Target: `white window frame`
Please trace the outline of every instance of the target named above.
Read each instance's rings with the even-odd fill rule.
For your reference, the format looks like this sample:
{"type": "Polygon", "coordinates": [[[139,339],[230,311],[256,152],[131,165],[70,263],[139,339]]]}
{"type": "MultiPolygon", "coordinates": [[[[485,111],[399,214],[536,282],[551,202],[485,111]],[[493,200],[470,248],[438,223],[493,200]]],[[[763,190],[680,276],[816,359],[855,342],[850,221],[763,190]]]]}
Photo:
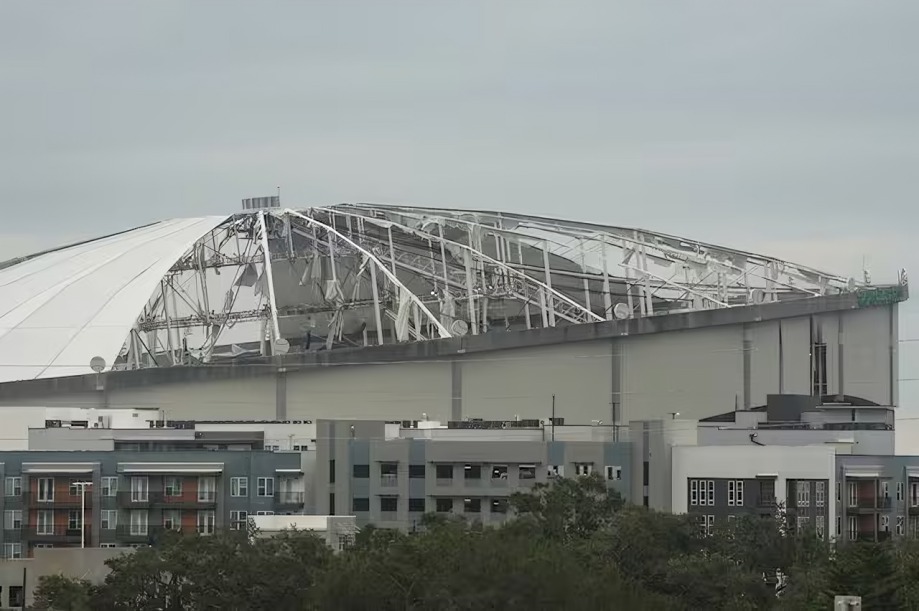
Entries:
{"type": "Polygon", "coordinates": [[[735,480],[728,480],[727,502],[728,506],[735,506],[735,493],[736,485],[735,480]]]}
{"type": "Polygon", "coordinates": [[[231,529],[236,530],[241,530],[247,526],[248,520],[248,511],[244,510],[231,510],[230,515],[231,529]]]}
{"type": "Polygon", "coordinates": [[[707,498],[709,506],[715,506],[715,480],[707,480],[708,498],[707,498]]]}
{"type": "Polygon", "coordinates": [[[197,494],[198,502],[214,502],[216,499],[216,478],[213,476],[200,476],[198,479],[198,483],[197,494]]]}
{"type": "Polygon", "coordinates": [[[796,483],[796,507],[810,507],[810,480],[798,480],[796,483]]]}
{"type": "Polygon", "coordinates": [[[909,507],[915,507],[919,506],[919,482],[910,482],[909,487],[909,507]]]}
{"type": "Polygon", "coordinates": [[[149,476],[132,476],[130,485],[131,501],[134,502],[149,502],[149,476]]]}
{"type": "Polygon", "coordinates": [[[266,477],[257,477],[257,497],[274,497],[274,493],[275,489],[274,484],[274,477],[266,477]]]}
{"type": "Polygon", "coordinates": [[[825,507],[826,486],[826,482],[822,481],[816,481],[815,503],[816,507],[825,507]]]}
{"type": "Polygon", "coordinates": [[[849,507],[856,507],[858,502],[858,493],[857,482],[851,481],[846,484],[847,501],[849,507]]]}
{"type": "Polygon", "coordinates": [[[889,532],[890,528],[890,516],[885,514],[881,514],[879,522],[879,530],[883,532],[889,532]]]}
{"type": "Polygon", "coordinates": [[[575,463],[575,475],[580,477],[581,476],[588,476],[592,474],[593,470],[593,463],[575,463]]]}
{"type": "Polygon", "coordinates": [[[178,498],[182,496],[183,492],[183,482],[181,477],[173,476],[169,476],[165,478],[163,492],[164,490],[164,496],[171,498],[178,498]]]}
{"type": "Polygon", "coordinates": [[[80,509],[72,509],[68,511],[68,515],[67,530],[80,530],[82,527],[82,520],[83,522],[80,509]]]}
{"type": "Polygon", "coordinates": [[[699,496],[700,480],[694,479],[690,479],[690,506],[699,506],[699,496]]]}
{"type": "Polygon", "coordinates": [[[825,519],[823,515],[818,515],[816,519],[815,525],[815,529],[817,537],[821,540],[825,540],[825,519]]]}
{"type": "Polygon", "coordinates": [[[847,522],[847,535],[849,541],[853,541],[857,539],[858,535],[858,522],[856,516],[848,516],[847,522]]]}
{"type": "Polygon", "coordinates": [[[131,510],[129,516],[129,531],[131,536],[146,536],[149,532],[149,513],[145,510],[131,510]]]}
{"type": "Polygon", "coordinates": [[[796,531],[801,532],[810,522],[810,516],[797,516],[796,521],[796,531]]]}
{"type": "MultiPolygon", "coordinates": [[[[564,477],[564,465],[547,465],[547,478],[550,479],[564,477]]],[[[506,476],[502,479],[506,479],[506,476]]]]}
{"type": "Polygon", "coordinates": [[[742,507],[744,504],[744,480],[728,480],[728,506],[733,506],[742,507]]]}
{"type": "Polygon", "coordinates": [[[23,511],[20,509],[4,510],[4,530],[21,530],[23,523],[23,511]]]}
{"type": "Polygon", "coordinates": [[[5,542],[3,548],[3,557],[6,559],[22,559],[22,542],[5,542]]]}
{"type": "Polygon", "coordinates": [[[36,516],[36,534],[43,535],[54,535],[54,514],[53,510],[38,510],[36,516]]]}
{"type": "Polygon", "coordinates": [[[216,512],[213,510],[199,510],[196,517],[198,534],[205,535],[210,535],[215,533],[216,529],[216,512]]]}
{"type": "Polygon", "coordinates": [[[181,511],[172,509],[163,510],[162,520],[163,528],[169,530],[180,530],[182,525],[181,520],[182,516],[181,511]]]}
{"type": "Polygon", "coordinates": [[[249,477],[232,477],[230,481],[230,497],[249,497],[248,489],[249,477]]]}
{"type": "Polygon", "coordinates": [[[105,476],[101,478],[101,495],[104,497],[113,497],[117,496],[118,488],[118,476],[105,476]]]}
{"type": "Polygon", "coordinates": [[[903,484],[902,482],[898,482],[896,488],[896,500],[898,501],[902,501],[903,499],[903,484]]]}
{"type": "Polygon", "coordinates": [[[617,465],[609,465],[605,466],[606,481],[620,481],[622,478],[622,467],[617,465]]]}
{"type": "Polygon", "coordinates": [[[897,515],[896,522],[896,535],[900,536],[904,535],[905,531],[904,524],[905,524],[904,515],[897,515]]]}
{"type": "Polygon", "coordinates": [[[8,497],[17,497],[22,496],[22,476],[11,476],[5,478],[5,487],[4,494],[8,497]]]}
{"type": "Polygon", "coordinates": [[[37,480],[37,501],[45,503],[54,503],[54,486],[55,482],[53,477],[39,477],[37,480]]]}
{"type": "Polygon", "coordinates": [[[104,509],[100,511],[100,528],[103,530],[115,530],[117,526],[118,511],[113,509],[104,509]]]}
{"type": "Polygon", "coordinates": [[[745,482],[744,480],[736,480],[736,489],[735,506],[742,507],[744,506],[745,482]]]}

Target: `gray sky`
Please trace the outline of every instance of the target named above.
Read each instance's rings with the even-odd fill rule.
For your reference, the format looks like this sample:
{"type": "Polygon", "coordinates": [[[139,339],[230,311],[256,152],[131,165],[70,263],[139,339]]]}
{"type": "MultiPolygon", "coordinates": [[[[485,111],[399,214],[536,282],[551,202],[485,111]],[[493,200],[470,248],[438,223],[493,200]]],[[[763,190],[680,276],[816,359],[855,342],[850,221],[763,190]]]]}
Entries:
{"type": "MultiPolygon", "coordinates": [[[[919,2],[906,1],[634,2],[433,2],[56,2],[6,0],[0,4],[0,203],[0,258],[162,218],[236,211],[242,197],[272,193],[279,184],[287,206],[363,201],[509,209],[639,226],[774,254],[856,276],[866,255],[877,280],[892,279],[899,266],[919,272],[919,257],[912,246],[919,189],[919,2]]],[[[904,306],[902,338],[919,338],[919,306],[904,306]]],[[[919,383],[904,383],[903,394],[919,399],[919,383]]],[[[902,377],[919,377],[910,365],[902,377]]]]}

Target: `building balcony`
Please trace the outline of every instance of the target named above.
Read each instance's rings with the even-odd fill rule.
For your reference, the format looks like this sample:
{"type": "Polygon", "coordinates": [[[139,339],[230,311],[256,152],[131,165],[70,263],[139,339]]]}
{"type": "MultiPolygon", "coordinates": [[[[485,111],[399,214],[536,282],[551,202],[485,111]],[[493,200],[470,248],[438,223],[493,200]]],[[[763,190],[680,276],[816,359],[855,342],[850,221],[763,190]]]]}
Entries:
{"type": "MultiPolygon", "coordinates": [[[[22,540],[35,543],[79,543],[81,538],[81,528],[73,529],[58,525],[49,528],[40,528],[36,526],[29,526],[22,530],[22,540]]],[[[90,535],[89,524],[87,526],[85,538],[89,541],[90,535]]]]}
{"type": "Polygon", "coordinates": [[[888,497],[864,497],[853,500],[849,500],[847,504],[847,513],[854,514],[871,513],[891,509],[892,505],[892,500],[888,497]]]}
{"type": "Polygon", "coordinates": [[[394,487],[398,486],[399,482],[397,474],[383,474],[380,478],[380,485],[384,487],[394,487]]]}
{"type": "Polygon", "coordinates": [[[305,493],[302,491],[277,491],[275,494],[275,504],[279,506],[302,506],[305,502],[305,493]]]}
{"type": "Polygon", "coordinates": [[[145,528],[140,528],[136,526],[126,525],[118,525],[115,531],[116,540],[121,543],[133,543],[152,544],[162,536],[166,529],[161,526],[155,526],[149,525],[145,528]]]}
{"type": "Polygon", "coordinates": [[[869,542],[885,541],[891,538],[891,533],[888,529],[884,531],[860,531],[856,533],[853,539],[850,532],[850,541],[869,542]]]}
{"type": "Polygon", "coordinates": [[[71,508],[78,509],[84,506],[88,511],[92,506],[92,496],[88,491],[84,501],[79,495],[75,496],[67,495],[56,495],[50,499],[40,498],[35,492],[24,495],[24,502],[29,508],[46,509],[71,508]]]}
{"type": "Polygon", "coordinates": [[[126,491],[117,493],[117,503],[119,507],[128,508],[142,508],[159,507],[167,509],[188,509],[211,508],[216,505],[216,493],[192,497],[182,496],[168,496],[162,491],[152,491],[145,495],[141,495],[135,492],[126,491]]]}
{"type": "Polygon", "coordinates": [[[763,513],[772,513],[776,510],[777,504],[775,496],[761,496],[756,498],[756,507],[758,512],[763,513]]]}

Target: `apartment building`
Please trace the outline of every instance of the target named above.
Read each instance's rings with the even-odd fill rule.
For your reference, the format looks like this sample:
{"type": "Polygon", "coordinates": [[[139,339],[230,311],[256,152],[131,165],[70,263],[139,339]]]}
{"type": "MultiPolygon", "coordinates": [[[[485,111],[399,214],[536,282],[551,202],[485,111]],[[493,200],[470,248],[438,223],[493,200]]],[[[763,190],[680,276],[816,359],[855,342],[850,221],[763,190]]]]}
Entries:
{"type": "Polygon", "coordinates": [[[46,451],[0,452],[0,474],[5,486],[0,501],[4,522],[0,541],[5,559],[30,556],[36,548],[63,547],[113,547],[146,544],[168,529],[209,534],[220,528],[243,528],[249,515],[302,511],[303,479],[299,453],[221,450],[147,451],[112,451],[46,451]]]}
{"type": "Polygon", "coordinates": [[[445,426],[432,422],[387,423],[380,421],[342,421],[320,420],[317,424],[317,451],[314,484],[318,513],[355,515],[358,525],[372,523],[380,528],[416,529],[425,513],[460,515],[485,524],[499,524],[507,519],[509,498],[512,493],[558,477],[601,473],[609,486],[627,496],[629,491],[629,443],[615,440],[612,427],[599,425],[573,426],[548,426],[538,421],[487,422],[479,421],[455,422],[445,426]]]}

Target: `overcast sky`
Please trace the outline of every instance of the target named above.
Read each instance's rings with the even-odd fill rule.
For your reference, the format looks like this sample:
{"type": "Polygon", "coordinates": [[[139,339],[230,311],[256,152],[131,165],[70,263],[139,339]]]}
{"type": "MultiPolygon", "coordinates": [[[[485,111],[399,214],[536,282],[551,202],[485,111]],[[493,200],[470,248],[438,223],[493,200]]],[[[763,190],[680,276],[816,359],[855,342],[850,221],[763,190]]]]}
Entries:
{"type": "MultiPolygon", "coordinates": [[[[919,272],[913,241],[919,213],[919,1],[865,1],[541,2],[536,1],[392,2],[46,2],[3,0],[0,7],[0,258],[167,217],[234,212],[244,196],[271,194],[280,185],[285,206],[361,201],[508,209],[645,227],[783,256],[856,276],[866,256],[876,279],[892,279],[899,266],[919,272]]],[[[919,306],[906,306],[901,337],[919,337],[919,306]]]]}

